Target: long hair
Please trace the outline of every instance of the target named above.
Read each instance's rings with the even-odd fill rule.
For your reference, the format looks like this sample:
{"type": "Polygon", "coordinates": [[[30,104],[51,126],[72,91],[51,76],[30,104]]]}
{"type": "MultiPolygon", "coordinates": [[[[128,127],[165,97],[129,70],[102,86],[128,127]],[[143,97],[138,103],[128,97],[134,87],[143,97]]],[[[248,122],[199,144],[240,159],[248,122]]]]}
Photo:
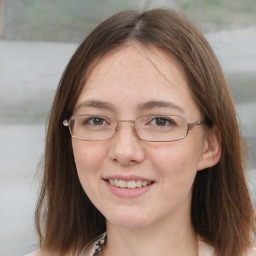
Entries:
{"type": "Polygon", "coordinates": [[[254,213],[245,179],[242,144],[233,103],[220,65],[212,49],[202,34],[179,12],[163,9],[154,9],[141,13],[134,11],[124,11],[114,15],[96,27],[86,38],[77,49],[67,66],[60,81],[53,105],[49,121],[44,160],[44,173],[41,191],[36,210],[36,224],[41,246],[62,252],[80,251],[87,242],[105,231],[105,219],[89,200],[82,188],[79,181],[74,161],[69,131],[62,124],[63,120],[71,116],[75,105],[81,91],[86,84],[86,77],[90,66],[94,60],[129,41],[135,41],[147,47],[154,46],[177,59],[184,69],[190,90],[208,125],[216,127],[220,135],[221,147],[222,152],[220,160],[215,166],[198,172],[194,182],[191,209],[191,219],[196,233],[212,245],[220,256],[238,256],[253,244],[251,234],[255,232],[254,213]]]}

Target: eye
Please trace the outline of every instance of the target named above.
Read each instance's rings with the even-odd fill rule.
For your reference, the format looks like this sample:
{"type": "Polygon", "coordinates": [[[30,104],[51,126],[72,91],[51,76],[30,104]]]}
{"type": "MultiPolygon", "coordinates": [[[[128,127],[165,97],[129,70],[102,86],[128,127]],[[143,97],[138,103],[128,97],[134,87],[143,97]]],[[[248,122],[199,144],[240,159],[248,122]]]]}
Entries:
{"type": "Polygon", "coordinates": [[[173,121],[171,118],[163,117],[153,117],[151,121],[148,123],[153,124],[157,126],[170,126],[175,125],[174,119],[173,121]]]}
{"type": "Polygon", "coordinates": [[[169,121],[165,118],[161,117],[157,117],[156,119],[155,117],[155,124],[159,126],[165,126],[168,122],[169,121]]]}
{"type": "Polygon", "coordinates": [[[91,117],[89,118],[84,120],[83,124],[86,125],[93,125],[95,126],[106,125],[107,123],[106,119],[102,117],[91,117]]]}

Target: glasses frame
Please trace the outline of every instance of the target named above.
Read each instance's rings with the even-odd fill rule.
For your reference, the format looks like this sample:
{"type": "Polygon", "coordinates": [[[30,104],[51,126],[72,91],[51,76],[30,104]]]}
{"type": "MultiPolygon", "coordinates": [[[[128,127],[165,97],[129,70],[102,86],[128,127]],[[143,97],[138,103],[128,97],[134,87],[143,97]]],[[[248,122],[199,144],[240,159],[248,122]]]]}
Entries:
{"type": "MultiPolygon", "coordinates": [[[[187,123],[187,128],[186,133],[183,137],[176,139],[163,141],[155,140],[146,140],[142,138],[139,136],[135,127],[135,124],[136,120],[141,118],[143,117],[152,116],[154,115],[149,115],[141,116],[133,120],[120,120],[110,117],[115,120],[117,124],[115,128],[115,130],[112,136],[106,139],[98,140],[94,140],[82,139],[77,137],[73,135],[71,129],[70,122],[78,117],[85,116],[90,116],[94,117],[96,115],[76,115],[72,116],[69,118],[64,120],[63,123],[64,126],[69,128],[70,133],[72,137],[78,140],[85,141],[104,141],[109,140],[114,137],[117,132],[118,132],[119,128],[118,126],[120,122],[126,122],[133,123],[134,127],[134,130],[138,138],[143,141],[152,142],[167,142],[178,141],[183,139],[187,137],[189,132],[190,131],[196,126],[198,126],[206,122],[204,120],[200,120],[193,122],[189,123],[187,120],[187,118],[182,116],[176,115],[161,115],[161,114],[158,116],[165,117],[172,116],[181,117],[185,119],[187,123]]],[[[103,116],[99,115],[99,117],[107,118],[111,118],[107,116],[103,116]]]]}

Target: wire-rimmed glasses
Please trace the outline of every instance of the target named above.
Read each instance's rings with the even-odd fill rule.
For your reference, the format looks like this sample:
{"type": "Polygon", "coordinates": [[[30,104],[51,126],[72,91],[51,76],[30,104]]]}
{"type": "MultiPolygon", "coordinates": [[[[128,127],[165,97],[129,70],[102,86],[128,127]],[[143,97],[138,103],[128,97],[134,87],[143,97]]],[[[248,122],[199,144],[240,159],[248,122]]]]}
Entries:
{"type": "Polygon", "coordinates": [[[182,116],[172,115],[150,115],[139,117],[134,120],[118,120],[114,118],[108,116],[86,115],[75,115],[70,118],[63,121],[63,126],[68,126],[72,137],[77,139],[85,141],[102,141],[107,140],[113,137],[119,129],[120,123],[125,122],[129,122],[134,125],[134,129],[137,135],[141,140],[153,142],[166,142],[175,141],[183,139],[187,136],[189,131],[195,127],[203,123],[205,121],[198,121],[189,123],[186,118],[182,116]]]}

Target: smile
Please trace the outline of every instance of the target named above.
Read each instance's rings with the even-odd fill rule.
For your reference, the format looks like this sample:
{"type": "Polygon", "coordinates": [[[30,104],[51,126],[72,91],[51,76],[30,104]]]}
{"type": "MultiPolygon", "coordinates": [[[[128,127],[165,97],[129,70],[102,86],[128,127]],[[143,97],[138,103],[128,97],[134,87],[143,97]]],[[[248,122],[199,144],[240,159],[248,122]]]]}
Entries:
{"type": "Polygon", "coordinates": [[[128,181],[124,180],[112,179],[108,179],[108,182],[112,185],[116,187],[125,188],[127,188],[131,189],[145,187],[153,183],[154,182],[149,181],[135,180],[130,180],[128,181]]]}

